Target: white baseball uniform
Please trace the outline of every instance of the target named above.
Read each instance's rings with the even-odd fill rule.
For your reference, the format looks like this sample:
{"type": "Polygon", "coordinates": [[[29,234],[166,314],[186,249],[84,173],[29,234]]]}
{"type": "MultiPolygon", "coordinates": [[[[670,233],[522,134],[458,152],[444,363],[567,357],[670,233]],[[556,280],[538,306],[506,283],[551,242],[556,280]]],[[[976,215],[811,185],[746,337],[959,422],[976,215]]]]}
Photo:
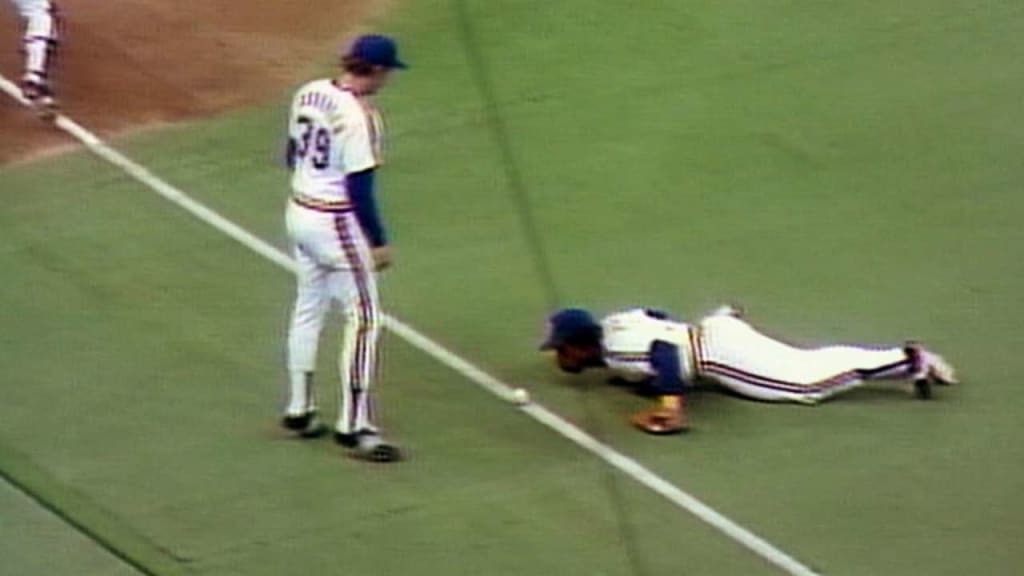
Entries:
{"type": "Polygon", "coordinates": [[[25,56],[23,82],[33,82],[40,85],[48,85],[49,77],[49,69],[52,52],[58,40],[58,30],[56,12],[56,6],[51,0],[11,0],[24,20],[23,48],[25,56]]]}
{"type": "Polygon", "coordinates": [[[374,168],[380,164],[381,119],[371,104],[363,98],[329,80],[309,82],[298,90],[292,103],[289,124],[289,136],[295,142],[292,193],[286,211],[286,225],[298,266],[297,293],[288,337],[288,367],[290,374],[290,395],[285,414],[295,417],[316,410],[316,400],[306,375],[315,369],[318,342],[324,319],[333,302],[340,304],[347,318],[340,357],[339,411],[336,430],[344,434],[365,430],[375,430],[370,390],[375,374],[381,314],[370,245],[356,218],[346,188],[346,175],[374,168]]]}
{"type": "Polygon", "coordinates": [[[654,341],[664,341],[679,347],[681,379],[691,382],[697,377],[709,378],[742,395],[765,401],[789,401],[812,404],[871,380],[902,378],[910,377],[915,369],[913,357],[903,347],[880,348],[841,345],[816,348],[799,348],[780,342],[757,331],[743,320],[729,313],[711,314],[694,325],[659,317],[644,309],[635,309],[611,315],[602,320],[604,358],[607,365],[626,379],[634,381],[654,376],[655,372],[650,362],[650,351],[654,341]]]}

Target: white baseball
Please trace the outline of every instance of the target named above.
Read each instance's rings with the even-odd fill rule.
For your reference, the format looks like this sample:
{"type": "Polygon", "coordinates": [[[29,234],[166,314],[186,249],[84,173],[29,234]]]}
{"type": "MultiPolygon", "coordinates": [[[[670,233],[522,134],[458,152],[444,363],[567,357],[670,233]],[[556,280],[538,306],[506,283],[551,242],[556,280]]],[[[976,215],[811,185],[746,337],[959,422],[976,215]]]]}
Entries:
{"type": "Polygon", "coordinates": [[[524,405],[530,402],[530,396],[528,391],[522,388],[515,388],[512,393],[512,400],[515,404],[520,405],[524,405]]]}

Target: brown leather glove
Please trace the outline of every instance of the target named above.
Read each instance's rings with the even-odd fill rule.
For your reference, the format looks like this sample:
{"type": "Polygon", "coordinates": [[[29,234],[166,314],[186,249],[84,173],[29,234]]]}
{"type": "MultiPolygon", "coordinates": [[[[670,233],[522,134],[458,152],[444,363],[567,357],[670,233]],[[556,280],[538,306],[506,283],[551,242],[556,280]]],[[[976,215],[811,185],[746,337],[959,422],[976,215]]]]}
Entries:
{"type": "Polygon", "coordinates": [[[658,405],[650,409],[634,414],[631,419],[632,424],[639,429],[650,434],[659,435],[666,435],[684,432],[689,429],[685,400],[684,396],[660,397],[658,405]]]}

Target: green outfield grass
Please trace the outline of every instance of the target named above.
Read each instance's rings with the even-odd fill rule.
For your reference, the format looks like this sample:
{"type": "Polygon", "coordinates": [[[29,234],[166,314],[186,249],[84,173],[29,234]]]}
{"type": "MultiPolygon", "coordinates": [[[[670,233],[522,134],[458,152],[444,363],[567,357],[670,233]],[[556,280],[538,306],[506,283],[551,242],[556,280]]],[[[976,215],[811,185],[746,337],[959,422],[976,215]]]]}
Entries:
{"type": "MultiPolygon", "coordinates": [[[[599,374],[575,379],[559,376],[535,349],[548,311],[449,2],[425,0],[401,9],[387,21],[413,66],[381,99],[391,127],[391,160],[381,179],[382,200],[398,259],[383,286],[388,309],[507,382],[531,386],[534,397],[818,570],[828,574],[1011,574],[1024,564],[1021,489],[1024,483],[1019,376],[1024,281],[1021,183],[1024,9],[1009,1],[872,3],[650,2],[631,8],[580,1],[468,3],[564,298],[603,311],[635,304],[659,306],[691,318],[727,299],[744,303],[753,321],[796,342],[924,340],[961,368],[964,386],[939,390],[935,402],[914,402],[904,390],[875,386],[817,408],[758,404],[703,390],[693,397],[692,435],[659,440],[630,431],[624,417],[645,401],[604,384],[599,374]]],[[[773,574],[773,569],[724,537],[632,482],[390,335],[380,396],[385,422],[413,457],[398,467],[377,468],[344,459],[330,442],[292,442],[274,429],[282,385],[283,334],[292,288],[287,275],[89,156],[73,154],[55,160],[0,169],[0,327],[5,400],[0,407],[0,467],[5,474],[158,574],[630,574],[624,527],[646,574],[773,574]],[[611,485],[627,512],[617,518],[611,485]]],[[[288,182],[278,163],[285,109],[277,103],[211,120],[135,135],[117,146],[249,230],[283,248],[282,210],[288,182]]],[[[332,414],[333,344],[324,344],[321,393],[332,414]]],[[[25,533],[20,545],[45,555],[55,537],[25,533]]],[[[11,505],[11,517],[30,523],[37,511],[11,505]]],[[[12,575],[39,566],[24,552],[12,575]]]]}

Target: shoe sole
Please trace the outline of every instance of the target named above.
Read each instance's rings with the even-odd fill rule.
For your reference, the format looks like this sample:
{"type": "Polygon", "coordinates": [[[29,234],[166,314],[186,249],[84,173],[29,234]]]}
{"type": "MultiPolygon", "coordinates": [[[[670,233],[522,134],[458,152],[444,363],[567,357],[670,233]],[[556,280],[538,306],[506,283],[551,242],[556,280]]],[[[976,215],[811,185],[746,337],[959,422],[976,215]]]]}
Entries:
{"type": "Polygon", "coordinates": [[[390,445],[384,444],[376,447],[367,452],[363,453],[363,457],[371,462],[384,463],[396,462],[401,460],[401,452],[395,447],[390,445]]]}
{"type": "Polygon", "coordinates": [[[633,424],[636,428],[648,434],[658,436],[663,436],[674,435],[689,432],[689,426],[687,426],[676,428],[653,428],[638,424],[633,424]]]}
{"type": "Polygon", "coordinates": [[[317,425],[300,431],[297,434],[304,439],[313,439],[322,437],[327,433],[328,427],[324,424],[321,423],[317,425]]]}
{"type": "Polygon", "coordinates": [[[283,418],[280,423],[281,427],[298,437],[304,439],[313,439],[321,437],[328,431],[328,427],[323,423],[314,415],[309,415],[309,421],[304,425],[290,424],[287,417],[283,418]]]}
{"type": "Polygon", "coordinates": [[[403,459],[402,453],[396,446],[384,442],[380,442],[369,448],[365,448],[359,447],[359,434],[345,434],[335,431],[334,435],[334,439],[336,443],[352,450],[352,454],[356,457],[363,460],[379,463],[386,463],[399,461],[403,459]]]}

